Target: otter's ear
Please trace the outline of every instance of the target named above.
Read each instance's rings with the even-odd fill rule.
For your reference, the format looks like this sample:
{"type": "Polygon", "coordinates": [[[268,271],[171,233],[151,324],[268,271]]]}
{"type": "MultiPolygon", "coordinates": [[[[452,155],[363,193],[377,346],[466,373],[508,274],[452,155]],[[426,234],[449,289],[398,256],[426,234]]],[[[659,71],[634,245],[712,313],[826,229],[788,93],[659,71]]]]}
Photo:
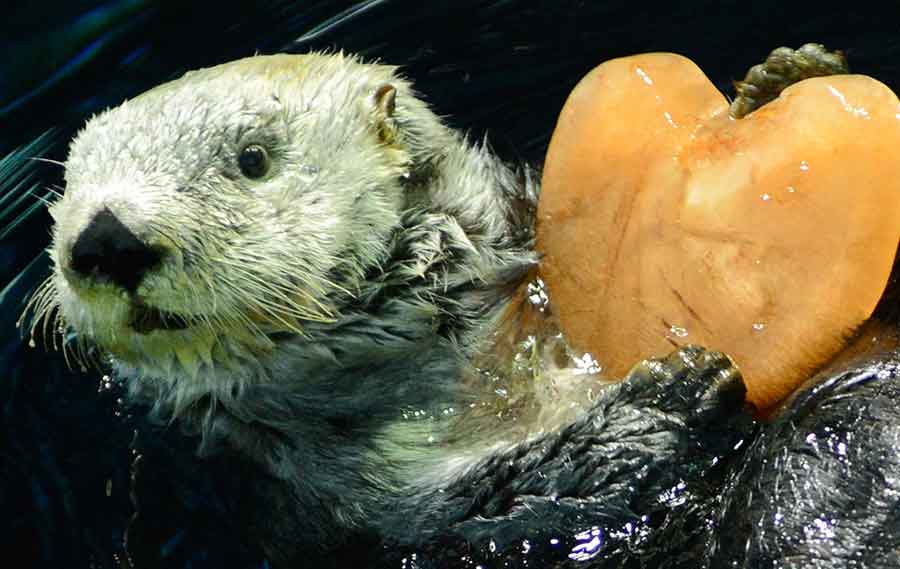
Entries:
{"type": "Polygon", "coordinates": [[[387,144],[392,144],[395,139],[397,131],[397,124],[394,118],[396,107],[396,88],[390,84],[383,84],[377,88],[372,96],[372,100],[376,131],[381,142],[387,144]]]}

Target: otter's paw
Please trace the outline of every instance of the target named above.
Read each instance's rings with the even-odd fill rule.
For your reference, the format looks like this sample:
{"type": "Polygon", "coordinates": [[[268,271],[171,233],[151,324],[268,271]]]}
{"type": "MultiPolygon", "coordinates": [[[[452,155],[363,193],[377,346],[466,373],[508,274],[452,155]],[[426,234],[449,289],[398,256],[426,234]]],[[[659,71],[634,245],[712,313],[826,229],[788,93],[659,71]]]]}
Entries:
{"type": "Polygon", "coordinates": [[[829,52],[820,44],[808,43],[796,50],[785,47],[781,47],[772,51],[764,63],[751,67],[743,81],[735,82],[736,96],[730,107],[730,115],[735,118],[741,118],[777,98],[782,91],[791,85],[807,78],[848,73],[849,69],[845,58],[840,51],[829,52]]]}
{"type": "Polygon", "coordinates": [[[643,405],[655,408],[668,414],[684,414],[688,423],[705,422],[718,417],[727,417],[739,413],[744,406],[746,391],[742,376],[735,363],[725,354],[693,345],[688,345],[674,351],[665,357],[645,360],[633,367],[626,377],[623,386],[627,392],[631,404],[641,401],[643,405]]]}

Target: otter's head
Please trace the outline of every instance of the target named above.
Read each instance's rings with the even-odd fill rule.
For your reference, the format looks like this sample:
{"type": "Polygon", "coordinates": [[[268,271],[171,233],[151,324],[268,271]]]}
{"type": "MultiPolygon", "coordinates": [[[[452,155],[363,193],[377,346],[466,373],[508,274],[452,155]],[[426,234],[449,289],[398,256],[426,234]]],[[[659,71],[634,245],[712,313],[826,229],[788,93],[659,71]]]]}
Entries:
{"type": "Polygon", "coordinates": [[[66,195],[50,209],[55,222],[51,252],[55,273],[34,300],[38,324],[58,307],[59,325],[109,351],[119,362],[146,376],[192,375],[213,361],[226,366],[271,350],[275,334],[302,334],[305,323],[336,318],[342,300],[351,297],[366,273],[384,260],[390,233],[396,228],[404,203],[403,185],[412,165],[428,152],[404,141],[404,120],[429,122],[425,128],[444,130],[438,121],[388,66],[364,64],[342,55],[281,55],[253,57],[185,75],[91,119],[72,143],[66,165],[66,195]]]}

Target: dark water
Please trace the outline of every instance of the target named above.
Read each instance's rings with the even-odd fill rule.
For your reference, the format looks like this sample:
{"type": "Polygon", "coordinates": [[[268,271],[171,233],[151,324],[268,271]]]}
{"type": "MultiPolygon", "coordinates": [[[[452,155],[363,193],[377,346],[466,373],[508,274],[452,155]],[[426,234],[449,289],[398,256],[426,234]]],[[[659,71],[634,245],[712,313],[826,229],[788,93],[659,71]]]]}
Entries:
{"type": "MultiPolygon", "coordinates": [[[[557,114],[568,91],[587,70],[605,59],[645,51],[675,51],[694,59],[723,91],[774,47],[816,41],[846,52],[853,71],[869,74],[900,91],[900,11],[894,3],[851,3],[822,9],[811,3],[757,2],[598,2],[561,0],[305,2],[156,2],[132,0],[10,3],[3,6],[0,31],[0,157],[0,232],[0,547],[7,558],[22,556],[16,567],[114,567],[122,553],[123,532],[132,513],[129,497],[132,440],[139,429],[143,441],[164,441],[172,462],[158,465],[158,473],[172,472],[180,482],[173,486],[162,476],[143,482],[142,491],[160,498],[148,515],[164,546],[168,567],[266,567],[262,554],[239,537],[222,496],[241,491],[193,472],[191,450],[174,432],[157,432],[140,422],[140,410],[126,410],[117,403],[122,391],[94,374],[68,370],[57,353],[28,348],[14,327],[24,298],[46,273],[49,219],[35,196],[62,182],[58,165],[21,159],[24,155],[64,161],[67,140],[89,115],[188,70],[260,52],[342,49],[402,65],[420,91],[450,123],[479,137],[486,133],[502,156],[540,164],[557,114]]],[[[779,459],[771,437],[788,436],[780,425],[753,447],[753,457],[736,480],[778,477],[768,466],[779,459]]],[[[876,551],[894,552],[899,522],[889,516],[879,520],[888,533],[872,540],[860,557],[881,568],[876,551]]],[[[823,541],[822,565],[827,567],[835,520],[817,517],[815,502],[797,536],[807,528],[823,541]]],[[[718,559],[732,551],[742,564],[750,558],[738,551],[759,525],[752,519],[734,524],[735,539],[721,543],[718,559]]],[[[893,489],[889,471],[877,470],[871,491],[851,490],[871,498],[893,489]]],[[[853,412],[890,424],[896,419],[890,408],[872,404],[853,412]]],[[[745,513],[736,504],[749,484],[733,489],[722,509],[726,517],[745,513]]],[[[836,429],[848,432],[852,425],[828,426],[819,439],[839,457],[836,429]]],[[[782,566],[776,548],[752,558],[760,563],[739,566],[782,566]]],[[[791,510],[795,499],[785,494],[783,505],[769,499],[769,508],[791,510]]],[[[896,451],[884,429],[875,433],[889,441],[878,452],[896,451]]],[[[824,428],[824,421],[810,426],[805,434],[824,428]]],[[[774,525],[767,536],[786,530],[774,525]]],[[[839,546],[859,549],[857,542],[839,546]]]]}

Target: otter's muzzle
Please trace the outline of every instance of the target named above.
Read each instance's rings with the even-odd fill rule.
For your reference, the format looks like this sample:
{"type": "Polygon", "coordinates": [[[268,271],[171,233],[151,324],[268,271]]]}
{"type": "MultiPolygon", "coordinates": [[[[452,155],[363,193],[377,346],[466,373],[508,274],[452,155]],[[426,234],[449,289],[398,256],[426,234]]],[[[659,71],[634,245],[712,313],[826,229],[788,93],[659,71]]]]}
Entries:
{"type": "Polygon", "coordinates": [[[96,214],[74,243],[71,252],[70,268],[76,273],[86,278],[104,282],[110,282],[120,286],[128,292],[135,292],[146,273],[159,265],[163,257],[163,250],[146,245],[125,226],[107,207],[96,214]]]}

